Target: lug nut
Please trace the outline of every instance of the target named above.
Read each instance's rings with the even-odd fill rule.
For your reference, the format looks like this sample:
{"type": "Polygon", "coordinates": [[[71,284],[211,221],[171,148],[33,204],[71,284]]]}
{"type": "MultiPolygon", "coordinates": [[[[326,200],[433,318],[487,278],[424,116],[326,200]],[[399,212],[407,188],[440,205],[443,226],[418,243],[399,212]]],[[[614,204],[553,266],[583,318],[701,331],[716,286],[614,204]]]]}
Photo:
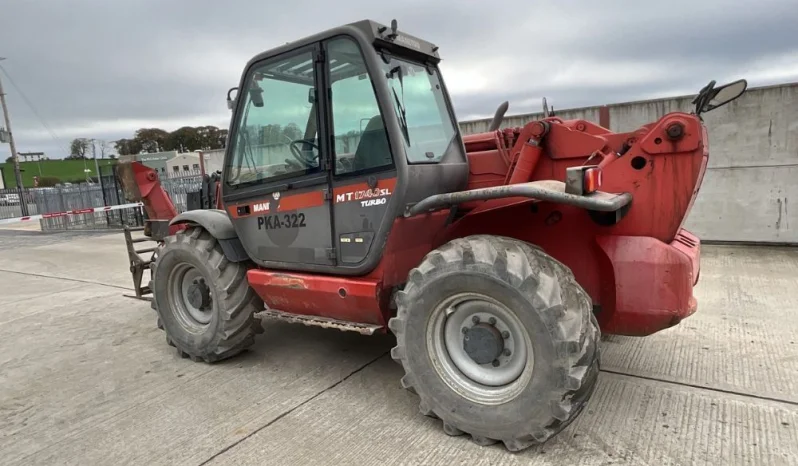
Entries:
{"type": "Polygon", "coordinates": [[[476,316],[476,315],[472,317],[472,321],[474,324],[478,324],[480,321],[480,320],[479,316],[476,316]]]}
{"type": "Polygon", "coordinates": [[[510,336],[510,335],[509,331],[503,331],[501,334],[504,339],[508,339],[510,336]]]}
{"type": "Polygon", "coordinates": [[[503,351],[503,355],[506,356],[510,356],[512,354],[510,350],[511,349],[505,348],[503,351]]]}
{"type": "Polygon", "coordinates": [[[500,361],[496,360],[493,360],[492,363],[493,367],[498,367],[500,365],[500,361]]]}
{"type": "Polygon", "coordinates": [[[495,325],[497,321],[496,320],[494,317],[490,317],[492,318],[489,318],[489,322],[491,325],[495,325]]]}
{"type": "Polygon", "coordinates": [[[462,329],[462,333],[465,334],[467,334],[469,330],[467,327],[463,327],[462,329]]]}

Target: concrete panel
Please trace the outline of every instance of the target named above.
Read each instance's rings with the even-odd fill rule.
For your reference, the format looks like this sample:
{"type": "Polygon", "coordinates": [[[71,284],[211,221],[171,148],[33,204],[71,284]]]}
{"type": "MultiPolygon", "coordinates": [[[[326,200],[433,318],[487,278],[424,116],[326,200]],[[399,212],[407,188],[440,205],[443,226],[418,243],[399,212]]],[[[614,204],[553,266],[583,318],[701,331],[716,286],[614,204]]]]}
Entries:
{"type": "MultiPolygon", "coordinates": [[[[617,132],[626,132],[635,130],[644,124],[654,122],[666,114],[672,112],[692,112],[693,108],[690,103],[694,97],[676,97],[678,98],[661,99],[646,101],[615,104],[608,105],[610,113],[610,130],[617,132]]],[[[722,111],[719,108],[716,112],[722,111]]]]}
{"type": "Polygon", "coordinates": [[[499,446],[479,447],[465,437],[446,437],[438,421],[418,414],[416,397],[401,389],[396,381],[401,374],[400,368],[386,357],[287,415],[276,425],[267,427],[216,458],[209,464],[220,465],[273,464],[424,465],[599,465],[612,464],[659,465],[664,464],[785,465],[798,463],[798,407],[787,404],[768,402],[676,385],[667,385],[631,377],[602,373],[595,393],[587,408],[575,423],[545,445],[512,455],[499,446]]]}
{"type": "Polygon", "coordinates": [[[697,199],[684,226],[704,240],[790,243],[798,243],[798,185],[795,181],[798,176],[798,165],[775,168],[771,167],[728,169],[717,168],[708,170],[697,199]]]}
{"type": "MultiPolygon", "coordinates": [[[[71,280],[110,285],[119,287],[132,288],[132,283],[124,238],[121,232],[116,233],[94,234],[71,241],[59,242],[54,240],[50,242],[43,241],[44,245],[36,246],[28,239],[24,245],[10,249],[0,248],[0,270],[26,273],[49,277],[67,278],[71,280]]],[[[47,235],[52,239],[60,235],[47,235]]]]}
{"type": "Polygon", "coordinates": [[[39,277],[35,277],[23,276],[19,274],[0,271],[0,301],[3,305],[3,311],[0,315],[0,319],[3,319],[7,309],[14,304],[20,302],[35,298],[60,292],[76,287],[79,284],[39,277]]]}
{"type": "Polygon", "coordinates": [[[272,322],[265,323],[266,330],[252,350],[232,360],[212,365],[181,359],[165,342],[163,332],[155,327],[155,316],[147,303],[127,299],[118,295],[74,301],[0,325],[0,449],[5,464],[197,464],[336,384],[371,361],[387,353],[390,340],[272,322]]]}

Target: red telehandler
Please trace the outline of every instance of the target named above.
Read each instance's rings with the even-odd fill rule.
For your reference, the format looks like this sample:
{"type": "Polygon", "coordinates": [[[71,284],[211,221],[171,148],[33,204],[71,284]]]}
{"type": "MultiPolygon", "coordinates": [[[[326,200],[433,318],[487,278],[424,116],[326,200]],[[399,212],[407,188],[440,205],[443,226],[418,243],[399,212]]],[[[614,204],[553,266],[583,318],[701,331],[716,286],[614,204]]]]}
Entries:
{"type": "Polygon", "coordinates": [[[279,319],[369,334],[393,332],[397,342],[390,355],[404,368],[401,386],[419,395],[421,413],[439,418],[447,435],[467,434],[481,445],[501,442],[512,452],[546,441],[575,419],[593,393],[599,370],[599,333],[646,336],[674,325],[697,310],[692,290],[699,277],[699,239],[681,227],[697,195],[708,161],[708,135],[700,115],[739,97],[747,89],[744,79],[718,88],[713,81],[697,94],[694,113],[673,112],[630,133],[615,133],[586,120],[564,120],[550,115],[519,128],[499,129],[507,104],[501,106],[486,133],[462,136],[439,67],[438,46],[376,22],[360,21],[292,42],[254,57],[245,67],[238,87],[228,91],[228,106],[233,112],[222,170],[205,179],[190,210],[178,214],[154,171],[131,156],[122,160],[117,171],[129,200],[144,202],[147,217],[144,238],[127,237],[137,295],[150,298],[168,342],[181,356],[210,363],[234,356],[250,346],[261,325],[256,313],[279,319]],[[158,240],[152,261],[143,259],[134,249],[139,240],[158,240]],[[140,286],[146,268],[153,276],[148,286],[140,286]]]}

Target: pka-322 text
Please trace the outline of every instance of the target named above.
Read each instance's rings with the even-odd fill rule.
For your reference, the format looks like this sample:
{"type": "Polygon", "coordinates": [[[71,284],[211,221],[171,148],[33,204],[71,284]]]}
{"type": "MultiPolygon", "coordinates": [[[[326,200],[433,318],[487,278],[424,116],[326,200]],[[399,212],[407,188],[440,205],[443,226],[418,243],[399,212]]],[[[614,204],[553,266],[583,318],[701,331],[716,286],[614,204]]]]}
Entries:
{"type": "Polygon", "coordinates": [[[295,213],[293,214],[273,215],[257,217],[257,225],[259,230],[264,230],[291,228],[300,228],[306,226],[305,217],[305,213],[295,213]]]}

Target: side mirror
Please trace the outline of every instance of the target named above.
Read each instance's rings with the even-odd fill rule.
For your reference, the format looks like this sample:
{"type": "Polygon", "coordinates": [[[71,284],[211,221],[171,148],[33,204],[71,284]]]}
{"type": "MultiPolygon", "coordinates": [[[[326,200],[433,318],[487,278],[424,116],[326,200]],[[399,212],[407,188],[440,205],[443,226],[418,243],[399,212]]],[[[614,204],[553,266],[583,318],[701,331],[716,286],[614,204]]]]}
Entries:
{"type": "Polygon", "coordinates": [[[227,106],[228,110],[232,110],[235,108],[236,100],[236,99],[231,97],[232,92],[238,90],[238,87],[234,87],[230,89],[229,88],[227,95],[227,106]]]}
{"type": "Polygon", "coordinates": [[[703,89],[699,93],[695,100],[692,102],[696,104],[696,114],[704,113],[720,107],[736,99],[742,95],[747,88],[747,81],[743,79],[715,88],[713,81],[703,89]]]}
{"type": "Polygon", "coordinates": [[[745,91],[747,87],[747,80],[739,80],[716,89],[713,97],[704,105],[704,111],[709,111],[731,102],[741,96],[745,91]]]}

